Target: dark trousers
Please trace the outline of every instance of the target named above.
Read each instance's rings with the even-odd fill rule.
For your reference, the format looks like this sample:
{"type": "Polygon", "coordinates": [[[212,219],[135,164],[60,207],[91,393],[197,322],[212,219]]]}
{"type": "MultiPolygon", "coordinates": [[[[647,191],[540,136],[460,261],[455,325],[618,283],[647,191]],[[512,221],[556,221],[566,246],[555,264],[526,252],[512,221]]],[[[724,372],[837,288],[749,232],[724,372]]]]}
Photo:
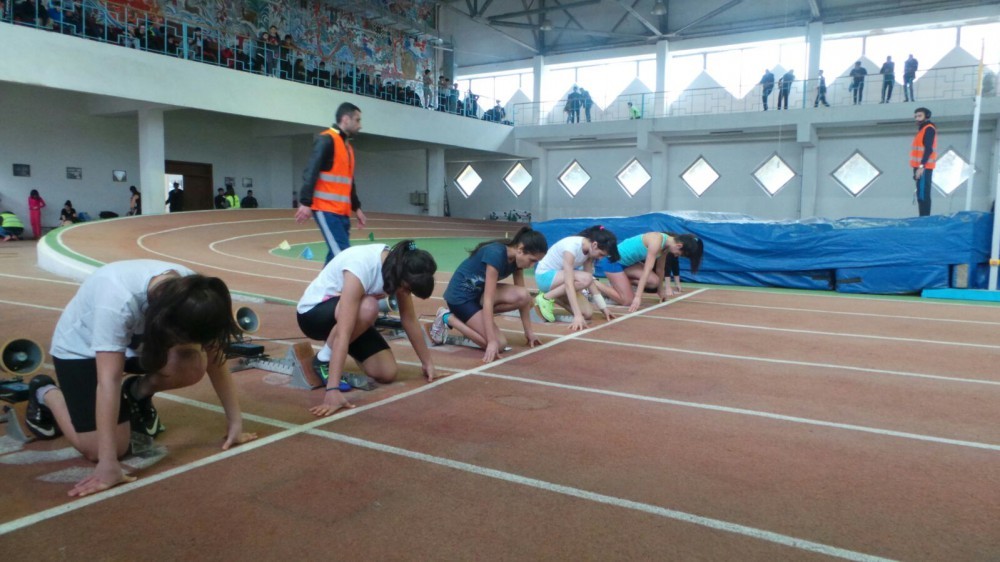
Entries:
{"type": "Polygon", "coordinates": [[[830,107],[826,99],[826,90],[818,90],[817,96],[814,103],[814,107],[818,107],[821,102],[825,106],[830,107]]]}
{"type": "Polygon", "coordinates": [[[777,103],[777,109],[781,109],[783,108],[787,110],[788,108],[789,89],[783,88],[779,88],[779,91],[777,103]]]}
{"type": "Polygon", "coordinates": [[[863,99],[864,82],[860,81],[853,84],[853,103],[858,104],[862,103],[863,99]]]}
{"type": "MultiPolygon", "coordinates": [[[[929,169],[925,169],[920,178],[916,180],[916,194],[919,216],[929,216],[931,212],[931,204],[932,176],[933,170],[929,169]]],[[[916,170],[913,171],[915,176],[916,170]]]]}
{"type": "Polygon", "coordinates": [[[768,99],[774,87],[764,87],[762,93],[763,110],[768,110],[768,99]]]}
{"type": "Polygon", "coordinates": [[[884,102],[889,102],[891,98],[894,86],[894,77],[887,76],[883,80],[881,95],[881,100],[884,102]]]}
{"type": "Polygon", "coordinates": [[[904,80],[903,84],[904,92],[904,97],[905,101],[915,101],[913,90],[913,83],[916,75],[910,75],[904,74],[904,80]]]}

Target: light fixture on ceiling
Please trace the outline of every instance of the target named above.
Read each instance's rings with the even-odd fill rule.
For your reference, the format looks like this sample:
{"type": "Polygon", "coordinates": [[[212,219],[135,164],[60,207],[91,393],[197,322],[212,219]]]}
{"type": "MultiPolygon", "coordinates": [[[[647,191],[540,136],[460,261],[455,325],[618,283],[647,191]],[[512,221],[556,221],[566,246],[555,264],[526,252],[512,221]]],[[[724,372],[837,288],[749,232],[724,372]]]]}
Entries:
{"type": "Polygon", "coordinates": [[[547,18],[544,18],[538,28],[542,31],[550,31],[553,29],[553,25],[551,21],[547,18]]]}
{"type": "Polygon", "coordinates": [[[651,10],[650,14],[657,16],[661,16],[666,15],[667,11],[666,5],[663,0],[657,0],[651,10]]]}

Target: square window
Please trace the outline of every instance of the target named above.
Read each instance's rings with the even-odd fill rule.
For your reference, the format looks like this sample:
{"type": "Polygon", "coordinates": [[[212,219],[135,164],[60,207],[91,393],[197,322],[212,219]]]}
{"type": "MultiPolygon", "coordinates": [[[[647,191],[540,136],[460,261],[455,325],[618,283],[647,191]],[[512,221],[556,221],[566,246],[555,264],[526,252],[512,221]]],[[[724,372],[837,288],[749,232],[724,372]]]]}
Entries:
{"type": "Polygon", "coordinates": [[[616,178],[623,189],[632,197],[646,185],[650,181],[651,177],[646,170],[637,159],[632,159],[626,167],[620,171],[616,178]]]}
{"type": "Polygon", "coordinates": [[[769,196],[773,196],[785,186],[796,174],[778,154],[775,153],[753,172],[753,177],[769,196]]]}
{"type": "Polygon", "coordinates": [[[591,177],[575,159],[563,172],[558,178],[558,181],[571,197],[575,197],[580,191],[589,181],[591,177]]]}
{"type": "Polygon", "coordinates": [[[694,192],[696,196],[700,197],[717,181],[720,176],[708,162],[703,157],[699,156],[697,160],[682,173],[680,177],[690,189],[694,192]]]}
{"type": "Polygon", "coordinates": [[[512,167],[504,177],[504,181],[507,186],[515,196],[520,196],[532,181],[532,176],[519,161],[512,167]]]}
{"type": "Polygon", "coordinates": [[[455,181],[461,192],[468,198],[475,191],[482,181],[481,177],[476,172],[471,165],[467,165],[459,175],[455,181]]]}
{"type": "Polygon", "coordinates": [[[950,148],[937,159],[932,178],[932,182],[945,196],[950,195],[967,181],[972,172],[972,168],[968,162],[952,149],[950,148]]]}
{"type": "Polygon", "coordinates": [[[831,174],[853,197],[857,197],[873,183],[875,179],[881,175],[880,171],[857,150],[831,174]]]}

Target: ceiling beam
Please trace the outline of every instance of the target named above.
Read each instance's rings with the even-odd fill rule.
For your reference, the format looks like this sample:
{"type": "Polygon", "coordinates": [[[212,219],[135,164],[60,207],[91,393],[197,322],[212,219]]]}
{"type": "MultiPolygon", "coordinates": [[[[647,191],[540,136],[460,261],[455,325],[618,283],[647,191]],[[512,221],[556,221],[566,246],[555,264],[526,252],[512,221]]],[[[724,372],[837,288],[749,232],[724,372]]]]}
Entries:
{"type": "Polygon", "coordinates": [[[819,5],[819,0],[809,0],[810,7],[812,16],[815,19],[819,19],[822,17],[820,3],[819,5]]]}
{"type": "Polygon", "coordinates": [[[662,37],[663,33],[654,25],[650,22],[634,8],[635,2],[631,7],[623,0],[616,0],[619,5],[620,5],[630,14],[655,35],[658,37],[662,37]]]}
{"type": "Polygon", "coordinates": [[[535,54],[539,54],[539,49],[517,38],[510,35],[502,30],[496,28],[485,21],[482,18],[472,17],[451,5],[451,3],[442,3],[441,6],[451,10],[458,14],[467,18],[468,20],[488,28],[499,34],[501,37],[529,50],[531,52],[535,54]]]}
{"type": "MultiPolygon", "coordinates": [[[[635,40],[648,40],[649,36],[644,35],[620,33],[564,27],[555,27],[546,33],[564,32],[589,35],[597,37],[615,38],[635,40]]],[[[537,29],[537,25],[526,23],[498,21],[492,22],[491,26],[499,26],[523,29],[537,29]]]]}
{"type": "Polygon", "coordinates": [[[542,7],[538,8],[506,13],[487,17],[491,22],[496,20],[545,13],[553,11],[565,10],[570,8],[598,4],[603,0],[578,0],[580,1],[559,5],[542,7]]]}
{"type": "Polygon", "coordinates": [[[718,15],[741,3],[744,0],[731,0],[731,1],[720,7],[698,18],[676,30],[670,33],[670,35],[678,35],[685,30],[697,25],[718,15]]]}

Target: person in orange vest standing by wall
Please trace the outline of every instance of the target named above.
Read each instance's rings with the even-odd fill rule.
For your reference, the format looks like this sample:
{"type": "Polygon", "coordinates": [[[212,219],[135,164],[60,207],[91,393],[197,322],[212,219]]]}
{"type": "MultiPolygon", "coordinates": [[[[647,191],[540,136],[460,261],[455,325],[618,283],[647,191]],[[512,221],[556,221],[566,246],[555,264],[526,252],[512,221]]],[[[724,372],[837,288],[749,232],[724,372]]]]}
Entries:
{"type": "Polygon", "coordinates": [[[299,206],[294,217],[298,223],[303,223],[311,217],[315,219],[328,246],[327,263],[343,250],[349,247],[350,213],[355,212],[360,229],[366,225],[366,219],[357,196],[354,179],[355,163],[354,151],[348,141],[361,130],[361,110],[353,104],[344,102],[337,110],[335,125],[316,136],[309,162],[303,174],[303,184],[299,191],[299,206]]]}
{"type": "Polygon", "coordinates": [[[918,131],[913,140],[910,155],[910,165],[913,170],[913,177],[916,183],[916,196],[920,216],[929,216],[931,208],[932,175],[936,164],[936,148],[937,144],[936,131],[936,126],[930,121],[931,111],[923,107],[915,109],[914,116],[918,131]]]}

